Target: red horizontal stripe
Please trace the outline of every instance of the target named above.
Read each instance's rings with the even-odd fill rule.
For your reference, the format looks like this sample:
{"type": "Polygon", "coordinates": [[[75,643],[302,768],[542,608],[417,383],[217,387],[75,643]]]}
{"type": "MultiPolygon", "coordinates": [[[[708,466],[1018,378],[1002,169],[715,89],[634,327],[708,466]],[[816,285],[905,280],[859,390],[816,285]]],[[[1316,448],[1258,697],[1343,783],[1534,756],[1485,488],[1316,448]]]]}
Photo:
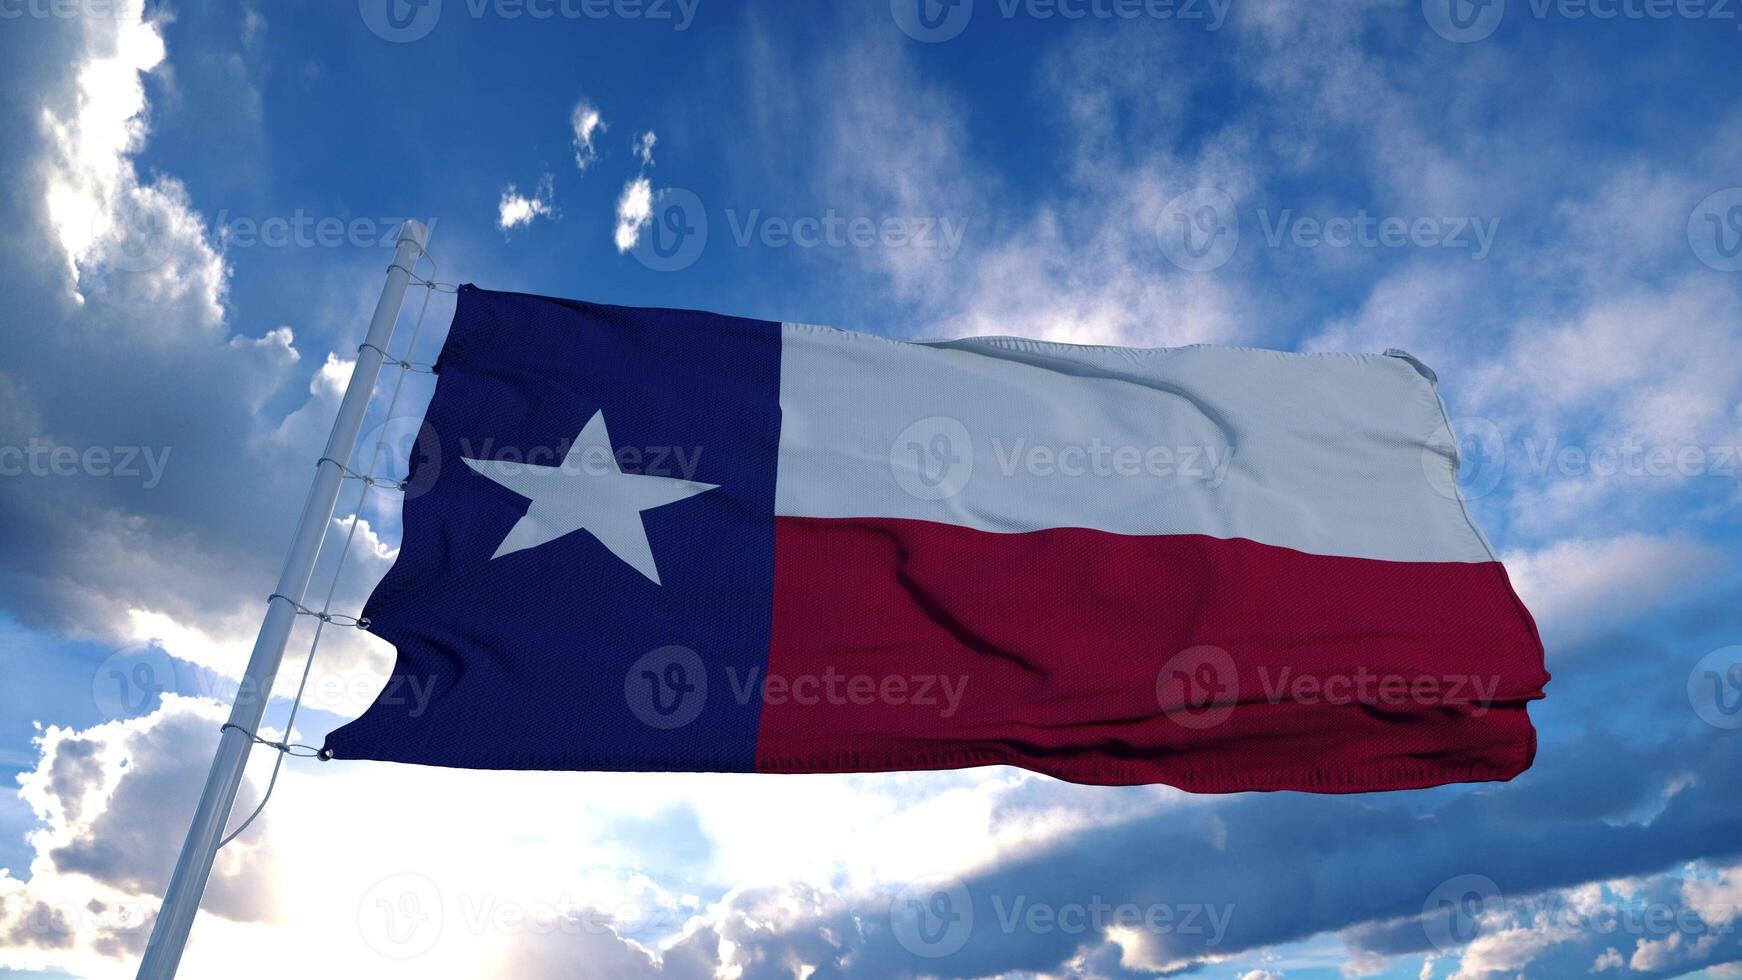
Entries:
{"type": "Polygon", "coordinates": [[[757,769],[776,772],[873,771],[1012,764],[1080,783],[1166,783],[1202,793],[1275,788],[1349,793],[1511,777],[1530,765],[1535,737],[1524,707],[1547,681],[1538,634],[1498,563],[1402,562],[1312,555],[1244,540],[1191,535],[1142,537],[1071,528],[1003,535],[921,520],[781,518],[777,520],[772,638],[759,727],[757,769]]]}

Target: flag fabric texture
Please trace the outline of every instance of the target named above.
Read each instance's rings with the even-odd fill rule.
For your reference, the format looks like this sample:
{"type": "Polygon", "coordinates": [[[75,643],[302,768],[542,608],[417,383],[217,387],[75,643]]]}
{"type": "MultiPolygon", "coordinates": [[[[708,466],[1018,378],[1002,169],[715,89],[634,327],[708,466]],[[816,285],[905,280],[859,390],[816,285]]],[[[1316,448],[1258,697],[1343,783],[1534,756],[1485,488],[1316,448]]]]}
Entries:
{"type": "Polygon", "coordinates": [[[1406,354],[1313,354],[1202,346],[1160,349],[1079,346],[1001,337],[927,343],[689,311],[616,307],[463,287],[411,461],[399,555],[363,610],[370,629],[398,650],[393,672],[373,706],[326,738],[329,757],[499,769],[821,772],[913,770],[1008,764],[1087,784],[1165,783],[1197,792],[1285,789],[1351,793],[1510,778],[1530,766],[1536,739],[1525,709],[1547,682],[1537,630],[1458,492],[1456,444],[1431,370],[1406,354]]]}

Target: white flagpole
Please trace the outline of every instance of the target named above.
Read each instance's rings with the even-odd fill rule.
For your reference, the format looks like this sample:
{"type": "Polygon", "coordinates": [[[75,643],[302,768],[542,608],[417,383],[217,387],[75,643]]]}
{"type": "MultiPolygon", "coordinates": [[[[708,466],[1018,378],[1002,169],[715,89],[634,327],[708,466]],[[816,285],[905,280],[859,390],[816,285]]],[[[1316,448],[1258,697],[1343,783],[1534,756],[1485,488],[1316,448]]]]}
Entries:
{"type": "Polygon", "coordinates": [[[394,259],[357,360],[277,584],[277,598],[271,599],[188,833],[170,881],[137,976],[141,980],[169,980],[174,977],[254,742],[249,733],[257,733],[298,610],[293,603],[302,604],[325,534],[332,519],[344,472],[340,466],[349,461],[414,268],[427,246],[429,231],[422,223],[407,220],[400,233],[394,259]]]}

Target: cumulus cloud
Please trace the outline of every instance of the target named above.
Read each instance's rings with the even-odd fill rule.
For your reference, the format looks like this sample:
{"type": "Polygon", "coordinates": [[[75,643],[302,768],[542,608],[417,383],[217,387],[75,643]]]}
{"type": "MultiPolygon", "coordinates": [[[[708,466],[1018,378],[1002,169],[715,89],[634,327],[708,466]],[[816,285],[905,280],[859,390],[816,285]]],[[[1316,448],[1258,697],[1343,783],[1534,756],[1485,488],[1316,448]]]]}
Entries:
{"type": "Polygon", "coordinates": [[[508,184],[501,193],[498,206],[498,227],[505,232],[531,224],[535,218],[551,218],[555,216],[554,203],[554,178],[547,173],[539,182],[531,197],[521,194],[514,183],[508,184]]]}
{"type": "MultiPolygon", "coordinates": [[[[122,3],[112,16],[44,19],[32,24],[32,44],[56,57],[7,59],[8,67],[39,74],[12,78],[12,89],[34,97],[9,100],[1,111],[11,138],[0,147],[0,164],[18,177],[16,191],[1,202],[0,279],[14,314],[0,396],[6,410],[0,428],[8,442],[107,447],[164,463],[156,479],[88,473],[0,482],[0,586],[8,613],[32,627],[121,644],[134,642],[137,609],[209,624],[257,607],[260,578],[279,542],[260,532],[263,520],[288,529],[303,489],[281,473],[304,468],[325,434],[293,443],[275,437],[297,413],[296,386],[305,373],[292,326],[274,325],[257,333],[232,327],[225,304],[229,270],[182,186],[167,175],[144,181],[133,162],[149,133],[142,75],[163,70],[162,27],[136,3],[122,3]]],[[[307,414],[331,419],[331,391],[311,384],[307,414]]]]}
{"type": "Polygon", "coordinates": [[[655,193],[645,171],[653,164],[653,149],[658,137],[651,131],[645,131],[637,136],[632,146],[634,154],[640,165],[640,172],[626,182],[618,198],[613,242],[619,253],[627,252],[637,244],[642,231],[651,220],[655,193]]]}
{"type": "Polygon", "coordinates": [[[168,177],[143,183],[131,163],[131,156],[143,146],[149,131],[143,75],[158,70],[166,56],[159,23],[145,17],[140,1],[118,3],[115,17],[78,18],[72,26],[82,34],[84,58],[64,97],[44,100],[36,121],[46,144],[35,166],[47,225],[59,246],[72,295],[81,303],[94,292],[114,293],[121,302],[162,302],[185,309],[187,329],[211,328],[219,321],[226,282],[222,263],[207,242],[180,183],[168,177]]]}
{"type": "MultiPolygon", "coordinates": [[[[50,726],[36,739],[41,754],[35,767],[19,775],[20,795],[40,821],[28,840],[35,855],[24,880],[0,870],[0,933],[12,936],[0,964],[25,969],[72,969],[88,977],[121,973],[142,951],[155,915],[156,898],[165,886],[226,713],[217,704],[170,696],[159,711],[138,719],[110,722],[80,731],[50,726]]],[[[209,914],[238,923],[271,924],[278,914],[275,886],[279,868],[271,842],[270,817],[263,817],[263,833],[237,842],[219,854],[202,905],[209,914]]],[[[240,793],[238,807],[251,807],[257,796],[250,783],[240,793]]]]}
{"type": "Polygon", "coordinates": [[[632,146],[633,153],[643,167],[651,166],[653,162],[653,151],[658,138],[652,130],[642,132],[637,136],[632,146]]]}
{"type": "Polygon", "coordinates": [[[619,253],[626,252],[635,246],[643,229],[651,221],[653,193],[650,181],[645,177],[636,177],[627,182],[618,199],[616,211],[617,216],[613,240],[619,253]]]}
{"type": "Polygon", "coordinates": [[[1250,167],[1233,152],[1250,138],[1240,124],[1216,129],[1191,153],[1176,149],[1169,138],[1181,127],[1182,107],[1199,75],[1171,71],[1175,40],[1152,32],[1087,32],[1066,38],[1043,64],[1035,82],[1038,118],[1053,131],[1047,181],[1033,191],[1005,186],[1015,176],[979,155],[970,134],[969,110],[949,87],[924,76],[912,47],[881,31],[861,31],[849,44],[807,60],[806,53],[774,45],[752,28],[747,71],[759,99],[763,166],[802,190],[801,204],[847,216],[959,229],[959,248],[894,246],[844,250],[830,259],[853,265],[856,274],[831,289],[854,289],[856,306],[888,310],[895,299],[905,314],[888,328],[924,338],[978,334],[1023,335],[1065,342],[1155,346],[1228,340],[1248,303],[1230,275],[1188,273],[1169,263],[1157,240],[1157,224],[1168,201],[1205,184],[1243,196],[1254,182],[1250,167]],[[823,90],[806,81],[819,72],[851,83],[823,90]]]}
{"type": "Polygon", "coordinates": [[[1568,538],[1534,551],[1505,553],[1502,557],[1515,588],[1544,630],[1565,643],[1635,618],[1667,599],[1680,597],[1724,566],[1725,556],[1721,549],[1684,536],[1661,536],[1633,533],[1605,539],[1568,538]]]}
{"type": "Polygon", "coordinates": [[[595,137],[608,129],[598,109],[586,98],[582,96],[571,109],[570,119],[575,165],[583,175],[597,158],[595,137]]]}

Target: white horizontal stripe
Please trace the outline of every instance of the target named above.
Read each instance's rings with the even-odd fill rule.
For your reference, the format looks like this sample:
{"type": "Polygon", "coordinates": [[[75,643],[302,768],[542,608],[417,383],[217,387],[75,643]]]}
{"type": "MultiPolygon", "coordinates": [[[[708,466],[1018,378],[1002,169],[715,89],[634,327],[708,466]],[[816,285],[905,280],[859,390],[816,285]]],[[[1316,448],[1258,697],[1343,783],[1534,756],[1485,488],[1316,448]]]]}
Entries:
{"type": "Polygon", "coordinates": [[[1009,533],[1071,525],[1133,535],[1194,534],[1247,539],[1317,554],[1418,561],[1486,561],[1492,557],[1455,491],[1453,441],[1434,384],[1409,360],[1385,354],[1303,354],[1216,347],[1145,349],[1070,346],[999,337],[919,344],[807,325],[785,324],[781,368],[782,423],[776,509],[782,516],[912,518],[1009,533]]]}

